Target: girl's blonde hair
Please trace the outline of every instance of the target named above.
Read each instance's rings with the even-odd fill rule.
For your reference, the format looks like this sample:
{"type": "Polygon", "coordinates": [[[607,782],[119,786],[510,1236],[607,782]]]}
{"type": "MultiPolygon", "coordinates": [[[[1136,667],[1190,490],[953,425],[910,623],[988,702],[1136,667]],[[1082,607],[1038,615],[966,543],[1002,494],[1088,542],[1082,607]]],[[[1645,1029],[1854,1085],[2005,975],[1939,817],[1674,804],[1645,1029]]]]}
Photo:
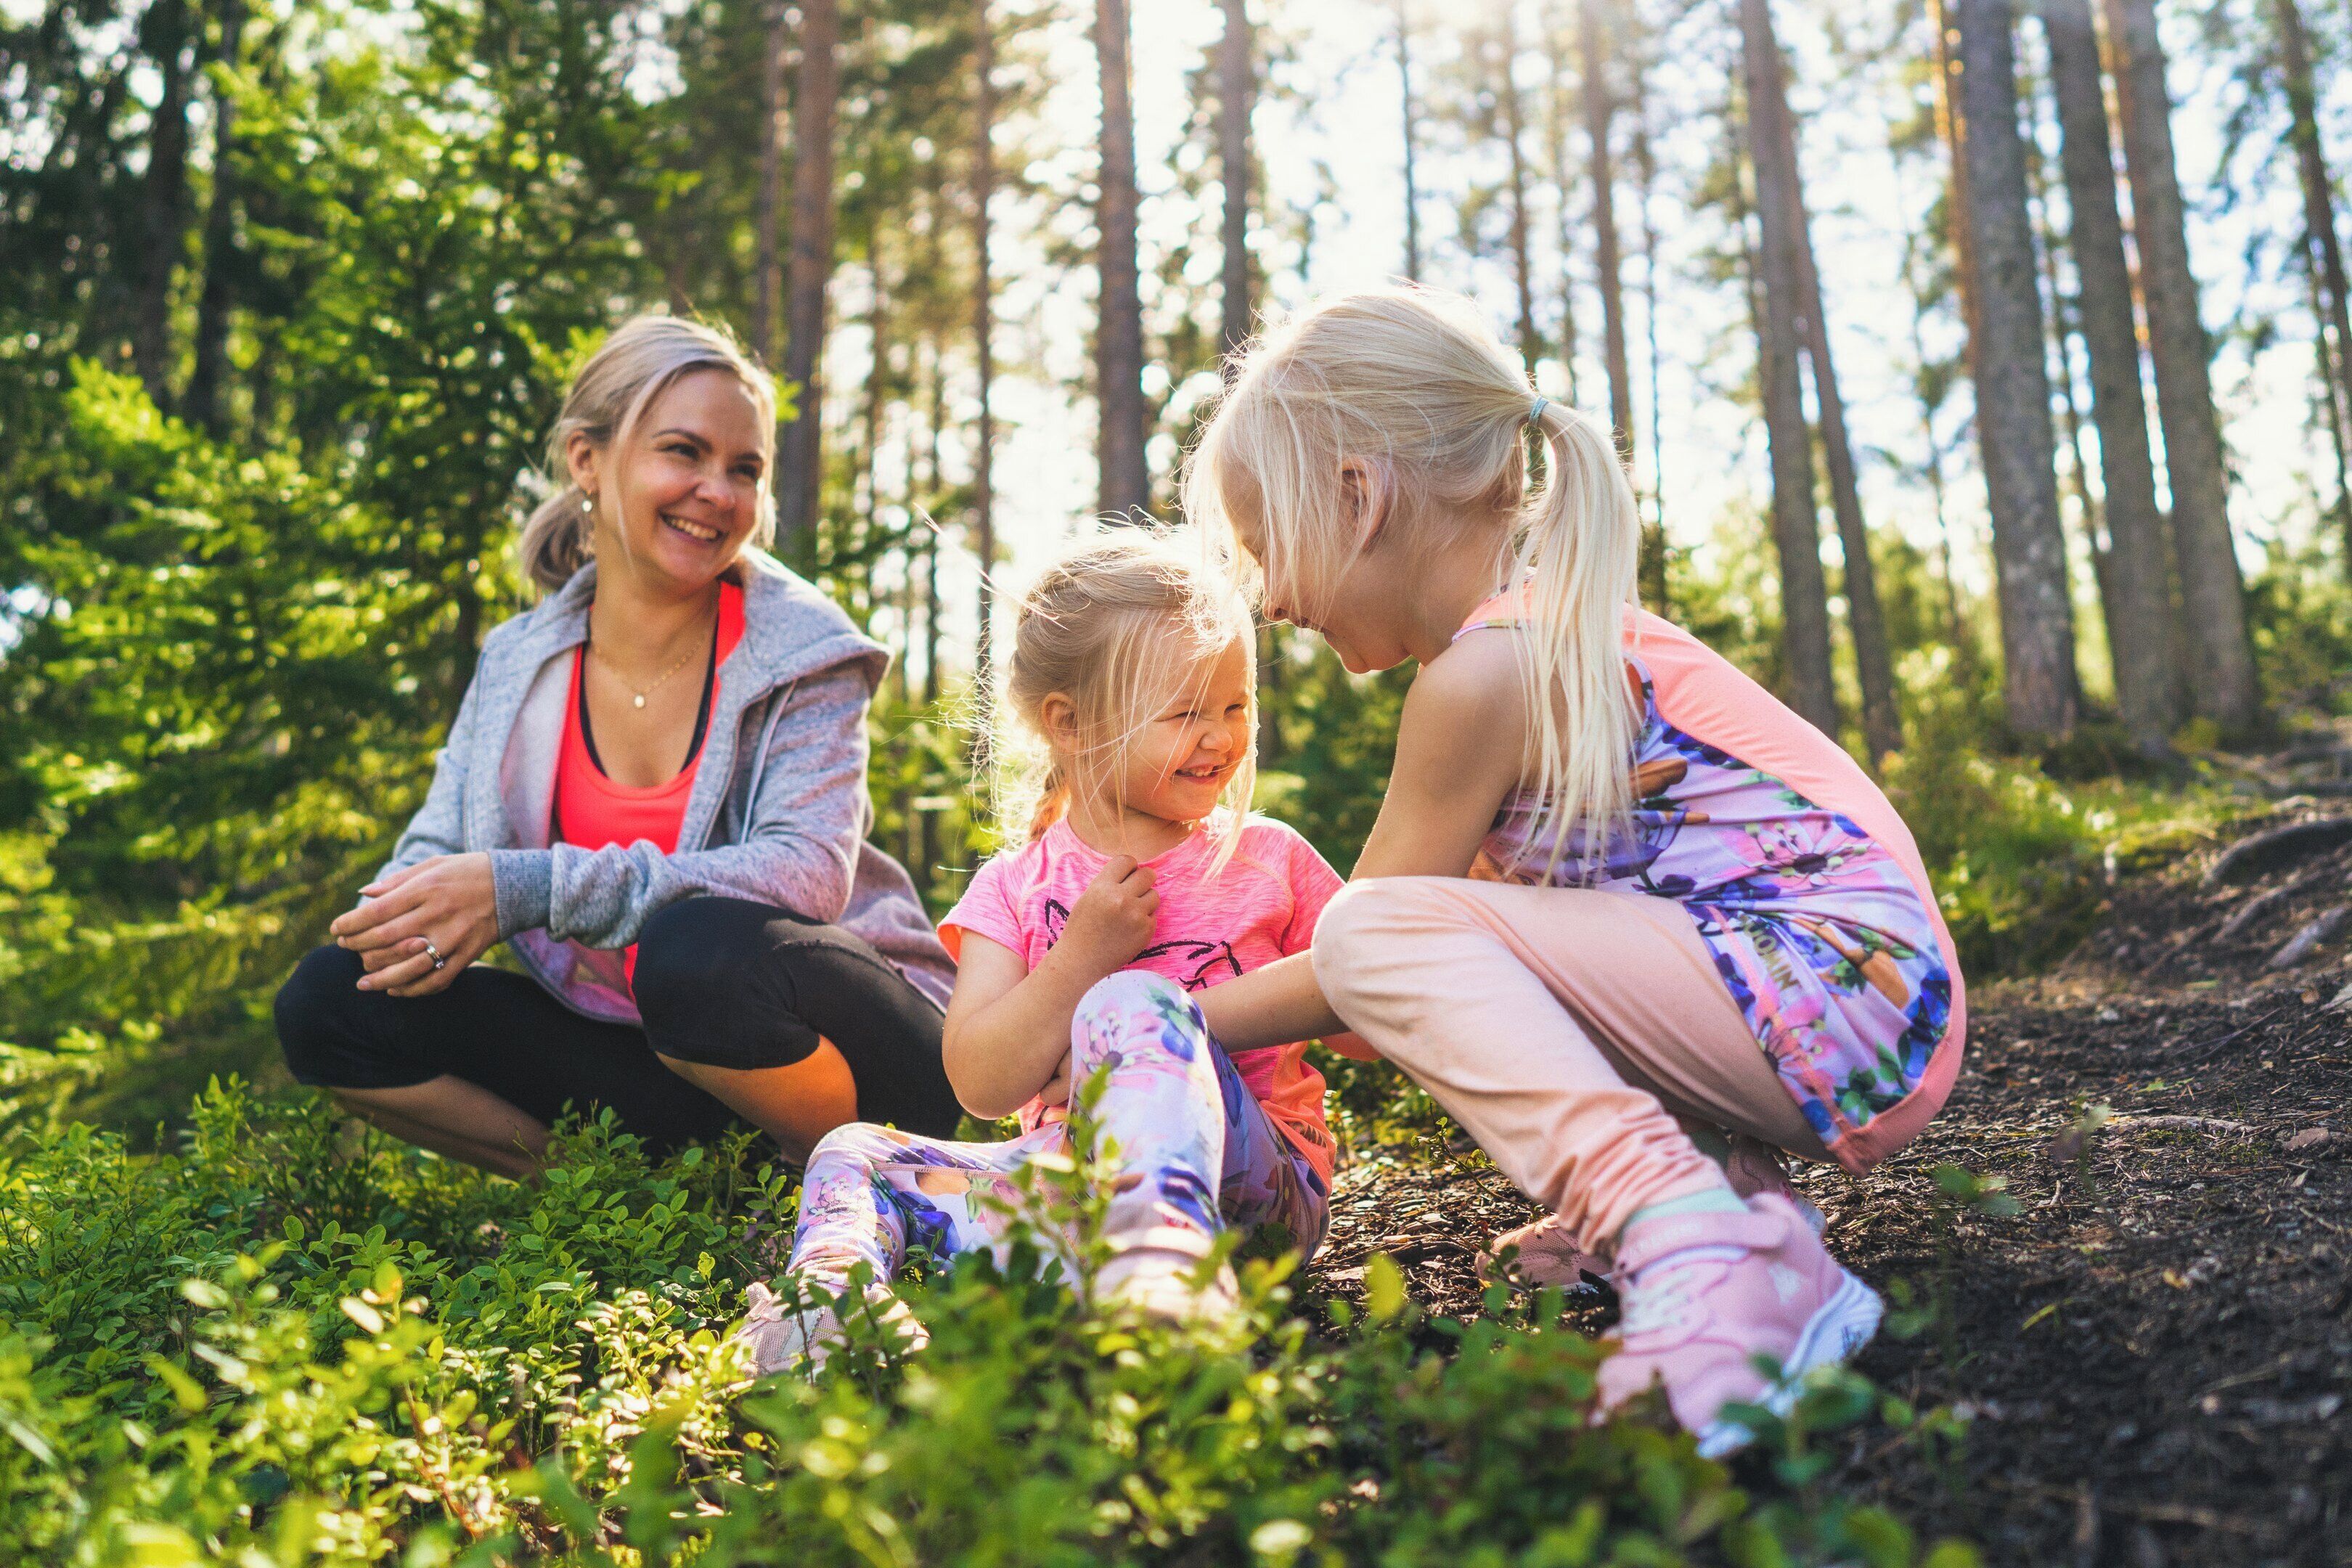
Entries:
{"type": "Polygon", "coordinates": [[[992,742],[1002,816],[1008,823],[1025,819],[1032,843],[1066,814],[1084,769],[1117,779],[1129,744],[1161,707],[1194,683],[1205,683],[1212,662],[1238,642],[1250,664],[1251,737],[1226,787],[1227,820],[1214,865],[1220,870],[1236,845],[1255,782],[1255,643],[1250,607],[1222,562],[1157,530],[1122,525],[1082,537],[1024,594],[1016,612],[1013,650],[1005,667],[992,742]],[[1055,692],[1068,699],[1076,710],[1076,750],[1047,733],[1043,705],[1055,692]]]}
{"type": "MultiPolygon", "coordinates": [[[[773,382],[724,331],[703,323],[669,315],[647,314],[635,317],[614,331],[574,376],[547,441],[547,471],[552,493],[524,523],[516,550],[526,583],[541,591],[558,590],[593,557],[593,519],[582,509],[585,495],[569,478],[569,443],[574,434],[583,434],[600,451],[622,447],[657,395],[685,375],[701,370],[723,370],[738,378],[758,409],[762,457],[772,467],[776,396],[773,382]]],[[[750,543],[763,550],[772,542],[775,524],[772,489],[764,483],[760,489],[760,514],[750,543]]]]}
{"type": "Polygon", "coordinates": [[[1412,287],[1353,292],[1319,301],[1246,347],[1184,474],[1184,510],[1207,537],[1226,539],[1237,510],[1257,525],[1264,585],[1307,612],[1344,591],[1344,576],[1365,544],[1343,482],[1343,463],[1357,462],[1386,510],[1382,538],[1423,555],[1472,534],[1492,538],[1496,587],[1519,590],[1524,633],[1516,641],[1530,720],[1527,763],[1538,788],[1528,845],[1548,844],[1552,868],[1570,853],[1590,864],[1631,805],[1631,759],[1637,728],[1622,675],[1623,614],[1634,601],[1640,531],[1635,501],[1608,434],[1571,408],[1540,401],[1528,374],[1465,298],[1412,287]],[[1545,451],[1545,479],[1530,493],[1525,436],[1532,419],[1545,451]]]}

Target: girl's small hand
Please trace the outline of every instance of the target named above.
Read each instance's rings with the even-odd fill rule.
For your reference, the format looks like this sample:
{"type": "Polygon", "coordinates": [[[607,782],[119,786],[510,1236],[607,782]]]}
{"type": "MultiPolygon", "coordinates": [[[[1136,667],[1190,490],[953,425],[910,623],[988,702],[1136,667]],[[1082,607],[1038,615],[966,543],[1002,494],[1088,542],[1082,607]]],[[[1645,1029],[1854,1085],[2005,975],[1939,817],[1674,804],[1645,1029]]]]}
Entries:
{"type": "Polygon", "coordinates": [[[1128,856],[1113,856],[1089,883],[1067,918],[1059,942],[1105,976],[1126,965],[1151,940],[1160,902],[1154,873],[1128,856]]]}
{"type": "Polygon", "coordinates": [[[435,858],[392,874],[362,889],[362,902],[329,928],[340,945],[361,954],[365,971],[358,988],[404,997],[426,996],[443,989],[498,941],[495,888],[488,854],[475,853],[435,858]]]}
{"type": "Polygon", "coordinates": [[[1071,1096],[1071,1054],[1065,1050],[1052,1078],[1039,1090],[1036,1097],[1040,1103],[1047,1106],[1066,1105],[1071,1096]]]}

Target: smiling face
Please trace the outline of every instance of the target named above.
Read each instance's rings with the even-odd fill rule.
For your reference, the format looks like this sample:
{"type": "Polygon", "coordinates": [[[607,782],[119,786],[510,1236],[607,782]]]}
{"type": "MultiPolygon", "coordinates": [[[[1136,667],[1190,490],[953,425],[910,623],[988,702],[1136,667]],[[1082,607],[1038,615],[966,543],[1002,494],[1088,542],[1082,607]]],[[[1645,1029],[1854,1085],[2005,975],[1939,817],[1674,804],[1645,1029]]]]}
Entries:
{"type": "Polygon", "coordinates": [[[1190,656],[1169,646],[1173,637],[1150,638],[1143,645],[1148,659],[1163,665],[1182,660],[1191,666],[1165,697],[1121,722],[1115,718],[1099,742],[1090,746],[1080,744],[1075,705],[1061,692],[1047,698],[1045,718],[1070,775],[1105,816],[1122,810],[1176,824],[1200,822],[1213,813],[1253,752],[1255,715],[1250,649],[1238,637],[1214,654],[1190,656]]]}
{"type": "Polygon", "coordinates": [[[606,570],[628,570],[649,586],[684,592],[701,590],[733,563],[760,526],[768,458],[770,427],[750,389],[728,370],[706,369],[682,374],[655,396],[631,432],[603,450],[576,436],[567,455],[573,480],[594,502],[594,552],[606,570]]]}

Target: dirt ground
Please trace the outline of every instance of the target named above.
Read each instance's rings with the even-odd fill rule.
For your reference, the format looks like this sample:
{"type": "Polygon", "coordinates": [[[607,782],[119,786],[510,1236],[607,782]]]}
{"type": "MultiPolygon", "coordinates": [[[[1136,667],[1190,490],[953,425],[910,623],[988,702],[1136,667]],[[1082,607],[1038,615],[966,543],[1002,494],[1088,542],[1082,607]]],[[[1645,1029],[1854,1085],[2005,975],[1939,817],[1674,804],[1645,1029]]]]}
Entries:
{"type": "MultiPolygon", "coordinates": [[[[1842,1484],[1897,1509],[1928,1534],[1963,1534],[1981,1544],[1988,1563],[2157,1568],[2165,1563],[2352,1565],[2352,977],[2339,902],[2352,900],[2352,819],[2239,858],[2211,879],[2212,856],[2119,887],[2102,928],[2055,973],[1975,991],[1967,1067],[1944,1113],[1911,1149],[1859,1182],[1829,1169],[1800,1172],[1798,1182],[1829,1215],[1832,1250],[1885,1293],[1911,1304],[1908,1338],[1884,1331],[1858,1363],[1884,1388],[1969,1417],[1958,1455],[1939,1460],[1881,1426],[1850,1434],[1842,1484]],[[1946,1195],[1933,1173],[1946,1163],[2005,1181],[2018,1213],[1994,1215],[1946,1195]],[[2336,925],[2291,967],[2269,967],[2279,950],[2324,917],[2336,925]]],[[[1533,1211],[1480,1157],[1457,1144],[1454,1157],[1360,1163],[1341,1173],[1330,1242],[1313,1270],[1315,1290],[1355,1295],[1369,1252],[1389,1251],[1431,1311],[1465,1317],[1479,1310],[1479,1244],[1533,1211]]],[[[1613,1315],[1606,1300],[1577,1313],[1596,1330],[1613,1315]]]]}

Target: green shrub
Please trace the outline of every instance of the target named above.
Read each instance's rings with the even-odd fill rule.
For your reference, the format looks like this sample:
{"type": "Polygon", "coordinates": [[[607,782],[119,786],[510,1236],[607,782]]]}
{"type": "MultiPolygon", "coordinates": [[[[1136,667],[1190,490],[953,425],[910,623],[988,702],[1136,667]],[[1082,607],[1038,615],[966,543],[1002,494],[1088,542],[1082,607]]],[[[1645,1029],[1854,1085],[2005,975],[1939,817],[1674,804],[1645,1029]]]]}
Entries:
{"type": "MultiPolygon", "coordinates": [[[[205,1093],[173,1150],[148,1156],[87,1127],[26,1140],[0,1166],[0,1561],[89,1564],[520,1562],[754,1563],[1580,1563],[1918,1562],[1899,1521],[1801,1490],[1757,1500],[1651,1414],[1592,1425],[1593,1343],[1559,1326],[1557,1298],[1514,1303],[1499,1289],[1474,1324],[1422,1321],[1385,1258],[1370,1267],[1365,1315],[1335,1305],[1321,1333],[1294,1309],[1290,1258],[1244,1263],[1244,1317],[1222,1326],[1139,1324],[1091,1313],[1024,1243],[1002,1268],[976,1257],[902,1287],[931,1342],[913,1355],[861,1325],[820,1378],[751,1382],[725,1334],[749,1274],[740,1215],[789,1201],[789,1182],[733,1146],[656,1163],[606,1125],[572,1130],[543,1184],[525,1189],[343,1127],[315,1100],[255,1100],[234,1083],[205,1093]]],[[[1850,1384],[1824,1384],[1792,1429],[1859,1419],[1850,1384]]],[[[1776,1430],[1767,1445],[1785,1468],[1802,1444],[1776,1430]]]]}

